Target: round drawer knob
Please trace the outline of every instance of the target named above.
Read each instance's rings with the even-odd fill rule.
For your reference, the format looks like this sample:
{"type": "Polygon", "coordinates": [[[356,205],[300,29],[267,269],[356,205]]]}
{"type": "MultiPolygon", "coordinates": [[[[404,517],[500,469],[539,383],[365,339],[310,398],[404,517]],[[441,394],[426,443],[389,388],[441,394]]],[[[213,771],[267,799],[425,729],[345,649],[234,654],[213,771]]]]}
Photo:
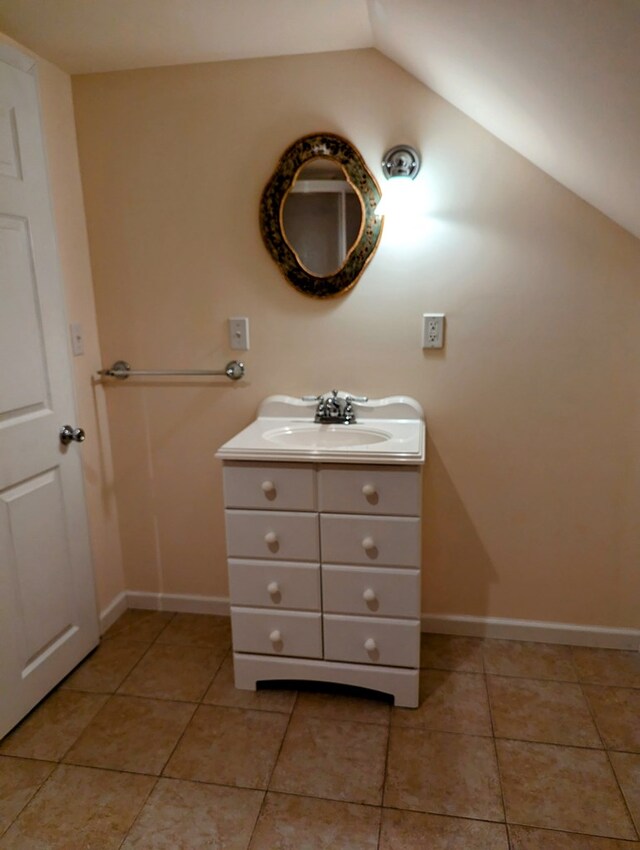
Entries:
{"type": "Polygon", "coordinates": [[[372,652],[376,650],[377,648],[376,642],[373,638],[369,638],[364,642],[364,647],[367,652],[372,652]]]}
{"type": "Polygon", "coordinates": [[[271,494],[275,492],[276,488],[274,482],[268,480],[262,481],[261,487],[262,491],[266,494],[271,494]]]}
{"type": "Polygon", "coordinates": [[[365,602],[372,602],[376,600],[376,595],[375,591],[371,588],[366,588],[363,593],[363,598],[365,602]]]}
{"type": "Polygon", "coordinates": [[[362,541],[362,548],[366,551],[370,551],[376,548],[374,539],[370,536],[366,536],[362,541]]]}
{"type": "Polygon", "coordinates": [[[374,484],[367,483],[362,486],[362,492],[365,497],[371,497],[377,494],[377,490],[374,484]]]}
{"type": "Polygon", "coordinates": [[[278,542],[277,534],[273,531],[268,531],[265,535],[264,539],[266,543],[270,545],[278,542]]]}
{"type": "Polygon", "coordinates": [[[271,631],[269,635],[269,638],[272,643],[278,643],[282,641],[282,636],[280,631],[276,629],[276,630],[271,631]]]}
{"type": "Polygon", "coordinates": [[[270,595],[274,596],[280,593],[280,588],[278,582],[274,581],[267,584],[267,590],[270,595]]]}

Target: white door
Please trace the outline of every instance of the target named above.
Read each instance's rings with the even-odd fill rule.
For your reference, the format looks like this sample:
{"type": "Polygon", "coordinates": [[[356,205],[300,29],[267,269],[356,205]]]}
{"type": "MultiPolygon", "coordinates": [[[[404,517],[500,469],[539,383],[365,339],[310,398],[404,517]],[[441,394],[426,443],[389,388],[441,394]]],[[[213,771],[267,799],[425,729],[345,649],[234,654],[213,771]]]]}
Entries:
{"type": "Polygon", "coordinates": [[[61,425],[76,425],[66,322],[42,139],[35,77],[28,69],[34,63],[10,48],[0,44],[0,737],[8,731],[98,643],[98,626],[81,470],[80,445],[74,441],[65,447],[59,440],[61,425]]]}

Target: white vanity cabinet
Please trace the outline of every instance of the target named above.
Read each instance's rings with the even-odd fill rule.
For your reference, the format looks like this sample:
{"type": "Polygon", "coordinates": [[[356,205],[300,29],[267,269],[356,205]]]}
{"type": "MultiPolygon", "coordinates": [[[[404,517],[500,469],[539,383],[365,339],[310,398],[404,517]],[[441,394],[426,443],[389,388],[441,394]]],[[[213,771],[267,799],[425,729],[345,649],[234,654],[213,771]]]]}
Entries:
{"type": "Polygon", "coordinates": [[[311,680],[342,683],[374,689],[394,696],[396,706],[417,707],[420,639],[421,467],[417,465],[240,461],[225,459],[223,468],[235,681],[238,688],[253,689],[260,680],[311,680]]]}

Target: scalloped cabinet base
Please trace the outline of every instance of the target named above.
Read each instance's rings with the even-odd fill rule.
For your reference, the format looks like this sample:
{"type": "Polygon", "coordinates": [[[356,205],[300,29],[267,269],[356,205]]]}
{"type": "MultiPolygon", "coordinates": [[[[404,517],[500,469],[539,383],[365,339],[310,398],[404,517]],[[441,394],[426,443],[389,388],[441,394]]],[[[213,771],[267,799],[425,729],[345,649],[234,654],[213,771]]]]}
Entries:
{"type": "Polygon", "coordinates": [[[262,656],[240,653],[234,653],[234,662],[235,684],[238,689],[255,690],[259,681],[298,680],[333,683],[361,687],[391,695],[396,706],[414,708],[418,706],[419,670],[387,667],[379,667],[283,657],[269,658],[262,656]]]}
{"type": "Polygon", "coordinates": [[[397,706],[418,706],[420,633],[421,465],[372,464],[225,460],[223,468],[235,683],[240,689],[255,689],[260,681],[301,680],[338,683],[367,688],[393,696],[397,706]]]}

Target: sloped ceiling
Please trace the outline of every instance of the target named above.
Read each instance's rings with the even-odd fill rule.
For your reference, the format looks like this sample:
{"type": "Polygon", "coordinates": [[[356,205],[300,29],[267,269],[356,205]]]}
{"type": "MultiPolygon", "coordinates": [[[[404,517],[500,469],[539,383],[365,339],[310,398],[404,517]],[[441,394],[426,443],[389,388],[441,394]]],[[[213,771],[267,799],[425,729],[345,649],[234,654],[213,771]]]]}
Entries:
{"type": "Polygon", "coordinates": [[[0,30],[72,74],[87,73],[169,65],[349,49],[373,46],[366,0],[204,0],[0,0],[0,30]]]}
{"type": "Polygon", "coordinates": [[[371,0],[369,8],[376,46],[420,80],[553,177],[640,238],[640,2],[636,0],[371,0]]]}
{"type": "Polygon", "coordinates": [[[550,175],[640,238],[640,0],[0,0],[0,30],[72,74],[176,64],[370,47],[377,48],[550,175]]]}

